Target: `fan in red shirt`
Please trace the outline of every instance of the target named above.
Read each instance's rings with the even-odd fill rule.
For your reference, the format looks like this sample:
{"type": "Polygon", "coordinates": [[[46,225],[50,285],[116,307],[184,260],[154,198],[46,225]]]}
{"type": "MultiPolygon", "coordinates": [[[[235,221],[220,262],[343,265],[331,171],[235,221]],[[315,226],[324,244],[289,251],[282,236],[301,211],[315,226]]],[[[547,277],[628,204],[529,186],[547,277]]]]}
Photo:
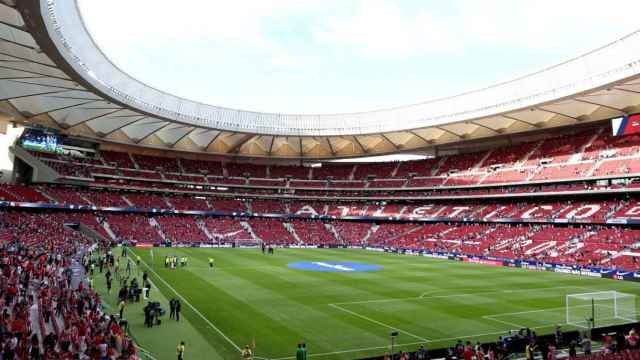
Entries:
{"type": "Polygon", "coordinates": [[[470,342],[468,340],[464,349],[463,356],[464,360],[473,360],[474,354],[474,352],[470,342]]]}

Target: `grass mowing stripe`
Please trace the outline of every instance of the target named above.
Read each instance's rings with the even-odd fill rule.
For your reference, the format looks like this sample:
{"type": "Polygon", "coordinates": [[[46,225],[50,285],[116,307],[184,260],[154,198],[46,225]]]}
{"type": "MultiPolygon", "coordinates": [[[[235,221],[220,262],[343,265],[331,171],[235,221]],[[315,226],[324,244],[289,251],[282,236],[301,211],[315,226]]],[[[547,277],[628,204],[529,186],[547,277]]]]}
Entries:
{"type": "MultiPolygon", "coordinates": [[[[156,261],[156,272],[160,275],[193,304],[196,304],[200,312],[206,317],[214,321],[217,327],[239,344],[250,344],[254,337],[259,345],[254,351],[262,356],[275,354],[281,356],[283,349],[289,348],[290,344],[300,340],[299,325],[292,327],[292,323],[285,318],[292,313],[292,309],[281,308],[274,311],[274,307],[278,307],[277,303],[264,302],[259,298],[255,298],[255,284],[238,282],[236,274],[243,271],[236,271],[227,273],[216,268],[203,271],[196,269],[190,271],[190,265],[173,269],[166,269],[156,261]],[[270,312],[275,318],[267,316],[266,312],[270,312]],[[275,338],[272,334],[279,334],[275,338]]],[[[184,255],[190,257],[189,264],[196,264],[206,263],[207,253],[217,253],[185,249],[167,249],[159,254],[175,255],[184,255]]],[[[222,263],[239,254],[243,256],[251,255],[243,250],[223,252],[229,256],[216,260],[216,264],[222,263]]],[[[222,338],[209,335],[208,339],[217,349],[228,345],[222,338]]],[[[202,321],[200,331],[204,334],[209,334],[209,326],[202,321]]],[[[328,349],[332,349],[335,344],[332,339],[324,345],[328,349]]],[[[227,358],[232,358],[237,354],[228,347],[227,358]]],[[[279,289],[279,293],[286,294],[286,289],[279,289]]],[[[194,318],[199,318],[194,312],[194,318]]],[[[314,338],[310,335],[307,339],[314,338]]]]}
{"type": "MultiPolygon", "coordinates": [[[[221,347],[217,345],[213,347],[209,339],[204,338],[202,327],[207,331],[203,331],[209,336],[209,330],[203,322],[197,330],[193,320],[200,322],[196,315],[190,316],[191,320],[185,317],[179,322],[167,319],[162,321],[162,325],[148,328],[143,325],[143,308],[146,304],[146,301],[128,303],[125,312],[125,317],[129,323],[129,332],[138,346],[142,346],[146,351],[150,351],[152,357],[158,360],[175,360],[175,345],[182,340],[186,340],[190,359],[197,360],[222,360],[228,358],[225,352],[220,352],[221,347]],[[200,359],[196,354],[208,354],[200,359]]],[[[97,270],[94,276],[94,288],[100,294],[102,302],[105,306],[105,311],[111,313],[117,310],[118,301],[117,297],[118,291],[107,292],[105,275],[97,270]]],[[[151,301],[158,301],[163,308],[168,308],[168,300],[164,294],[173,294],[159,282],[154,282],[151,293],[151,301]]],[[[135,262],[131,262],[135,271],[131,272],[141,283],[142,264],[137,272],[135,262]]],[[[185,313],[191,313],[189,307],[184,306],[185,313]]]]}
{"type": "Polygon", "coordinates": [[[376,320],[360,314],[356,312],[346,309],[335,304],[327,304],[332,307],[348,313],[366,320],[379,325],[393,330],[400,331],[408,335],[424,342],[429,342],[430,340],[416,335],[412,333],[402,329],[392,326],[383,323],[376,320]]]}
{"type": "Polygon", "coordinates": [[[143,260],[141,260],[142,264],[148,269],[168,288],[172,291],[188,305],[192,310],[195,313],[206,323],[227,341],[231,345],[239,352],[242,351],[240,347],[210,321],[196,308],[184,297],[177,291],[156,272],[143,260]]]}
{"type": "MultiPolygon", "coordinates": [[[[335,347],[334,339],[329,332],[321,331],[328,328],[341,328],[351,334],[357,334],[356,329],[342,328],[346,325],[334,319],[319,307],[309,302],[308,298],[302,297],[298,293],[294,296],[286,296],[287,292],[293,291],[294,283],[280,279],[274,276],[257,273],[253,271],[247,271],[240,273],[223,275],[226,281],[232,281],[234,285],[233,289],[220,288],[230,299],[238,304],[235,308],[241,308],[245,312],[250,311],[256,313],[246,319],[255,323],[268,323],[271,331],[279,333],[278,339],[273,339],[260,350],[267,350],[272,349],[272,353],[283,355],[278,350],[278,345],[281,348],[297,341],[313,341],[314,348],[323,351],[329,351],[335,347]],[[271,306],[264,306],[266,300],[271,306]],[[315,325],[322,324],[321,328],[315,325]]],[[[259,340],[268,339],[273,335],[259,328],[255,329],[250,325],[242,329],[247,332],[254,331],[259,340]]],[[[220,276],[206,277],[206,273],[199,277],[213,287],[219,286],[216,281],[220,282],[220,276]]],[[[235,319],[242,319],[245,315],[239,312],[235,319]]],[[[225,314],[217,316],[225,317],[225,314]]]]}
{"type": "MultiPolygon", "coordinates": [[[[516,324],[539,328],[546,327],[539,333],[550,333],[552,323],[562,324],[565,320],[553,312],[543,313],[541,309],[563,306],[564,293],[602,290],[626,291],[639,296],[640,291],[628,283],[519,269],[499,268],[418,257],[387,255],[358,250],[298,249],[277,249],[274,256],[263,255],[257,250],[235,249],[153,249],[155,277],[161,277],[237,344],[243,344],[256,336],[261,357],[273,359],[291,359],[298,340],[307,340],[309,356],[319,360],[344,360],[379,355],[388,349],[390,328],[400,332],[398,349],[412,351],[428,340],[431,348],[451,345],[452,340],[494,340],[493,335],[504,334],[516,324]],[[374,273],[322,273],[289,269],[286,264],[297,261],[344,261],[383,265],[384,269],[374,273]],[[160,260],[164,255],[183,255],[192,259],[187,267],[174,270],[164,269],[160,260]],[[216,270],[208,271],[207,257],[215,257],[216,270]],[[410,300],[397,301],[406,297],[410,300]]],[[[229,359],[237,357],[237,352],[220,336],[208,336],[208,341],[229,359]]],[[[208,325],[194,312],[199,335],[213,334],[208,325]]],[[[173,298],[173,292],[158,279],[156,284],[173,298]]],[[[141,250],[147,265],[151,264],[148,250],[141,250]]],[[[192,353],[195,359],[206,359],[206,354],[192,353]]],[[[185,304],[189,317],[192,310],[185,304]]]]}

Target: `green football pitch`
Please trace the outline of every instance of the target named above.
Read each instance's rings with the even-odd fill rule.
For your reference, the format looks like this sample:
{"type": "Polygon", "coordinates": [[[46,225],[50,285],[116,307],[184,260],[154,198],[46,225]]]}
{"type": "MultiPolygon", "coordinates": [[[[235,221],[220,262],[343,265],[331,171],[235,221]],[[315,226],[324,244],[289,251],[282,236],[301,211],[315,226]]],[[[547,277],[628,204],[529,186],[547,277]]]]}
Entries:
{"type": "MultiPolygon", "coordinates": [[[[298,342],[305,341],[310,355],[316,359],[353,359],[382,354],[389,350],[391,332],[399,332],[396,349],[416,350],[423,343],[430,349],[445,346],[459,340],[493,340],[511,330],[529,327],[540,334],[552,332],[555,325],[561,323],[566,330],[576,328],[566,324],[565,295],[613,290],[634,295],[640,294],[636,283],[492,266],[350,249],[277,249],[274,255],[263,255],[258,249],[217,249],[156,248],[132,250],[142,258],[140,268],[134,268],[135,275],[147,270],[153,283],[151,298],[161,302],[168,312],[168,298],[181,299],[183,320],[177,322],[164,315],[161,326],[143,328],[142,304],[130,304],[125,313],[134,339],[156,359],[174,359],[176,344],[183,339],[187,343],[186,359],[239,359],[239,349],[255,341],[255,356],[266,359],[292,359],[298,342]],[[313,262],[339,261],[380,265],[383,269],[373,272],[319,272],[290,269],[287,264],[300,261],[313,262]],[[164,267],[165,255],[188,256],[188,267],[171,270],[164,267]],[[208,257],[215,258],[215,269],[208,268],[208,257]]],[[[115,313],[117,286],[107,295],[102,276],[96,275],[95,281],[108,309],[115,313]]],[[[624,319],[596,318],[596,326],[625,321],[624,319]]],[[[120,256],[120,249],[114,249],[115,254],[120,256]]]]}

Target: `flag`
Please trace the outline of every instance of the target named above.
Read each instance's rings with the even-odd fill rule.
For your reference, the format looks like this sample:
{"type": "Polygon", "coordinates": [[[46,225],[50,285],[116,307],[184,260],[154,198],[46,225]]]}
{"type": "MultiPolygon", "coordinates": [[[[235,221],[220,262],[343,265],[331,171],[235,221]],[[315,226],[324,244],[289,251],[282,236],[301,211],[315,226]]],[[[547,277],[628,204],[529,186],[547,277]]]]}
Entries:
{"type": "Polygon", "coordinates": [[[621,136],[640,132],[640,114],[634,114],[632,115],[625,115],[622,117],[612,119],[612,131],[614,136],[621,136]]]}

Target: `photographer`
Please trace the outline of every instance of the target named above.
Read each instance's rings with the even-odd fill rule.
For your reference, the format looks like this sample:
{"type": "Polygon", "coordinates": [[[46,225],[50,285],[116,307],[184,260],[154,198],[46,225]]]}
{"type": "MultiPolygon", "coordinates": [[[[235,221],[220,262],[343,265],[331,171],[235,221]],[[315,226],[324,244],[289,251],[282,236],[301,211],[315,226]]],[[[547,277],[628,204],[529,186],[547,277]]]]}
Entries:
{"type": "Polygon", "coordinates": [[[150,302],[143,308],[145,319],[144,323],[146,327],[151,327],[154,325],[160,325],[161,323],[160,316],[164,315],[164,311],[161,307],[159,302],[150,302]]]}
{"type": "Polygon", "coordinates": [[[152,302],[150,302],[143,308],[144,316],[144,322],[145,326],[149,328],[153,326],[153,322],[155,311],[155,307],[154,307],[152,302]]]}

